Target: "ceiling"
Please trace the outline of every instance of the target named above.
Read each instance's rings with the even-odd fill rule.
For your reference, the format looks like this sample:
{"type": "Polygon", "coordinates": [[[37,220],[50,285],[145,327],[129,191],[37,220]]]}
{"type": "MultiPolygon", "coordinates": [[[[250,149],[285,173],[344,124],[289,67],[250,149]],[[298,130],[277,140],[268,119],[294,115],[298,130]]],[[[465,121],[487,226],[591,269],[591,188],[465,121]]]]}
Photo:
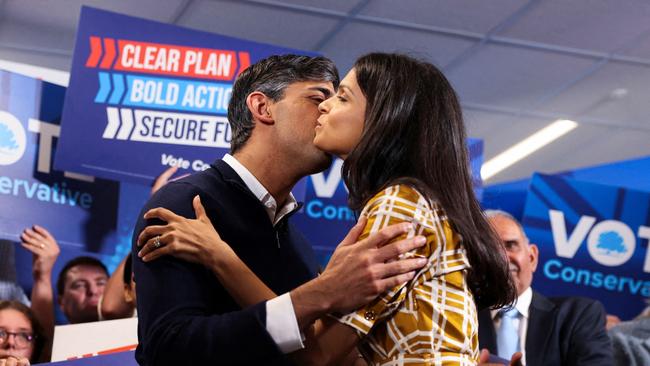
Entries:
{"type": "Polygon", "coordinates": [[[530,0],[445,0],[230,0],[94,0],[0,0],[0,59],[68,71],[70,66],[76,26],[82,4],[200,30],[283,46],[319,52],[333,59],[344,73],[359,55],[376,50],[406,52],[427,58],[443,69],[460,95],[470,136],[484,139],[486,161],[557,119],[571,119],[580,123],[578,128],[493,177],[488,184],[526,177],[535,171],[548,173],[650,155],[650,0],[530,0]]]}

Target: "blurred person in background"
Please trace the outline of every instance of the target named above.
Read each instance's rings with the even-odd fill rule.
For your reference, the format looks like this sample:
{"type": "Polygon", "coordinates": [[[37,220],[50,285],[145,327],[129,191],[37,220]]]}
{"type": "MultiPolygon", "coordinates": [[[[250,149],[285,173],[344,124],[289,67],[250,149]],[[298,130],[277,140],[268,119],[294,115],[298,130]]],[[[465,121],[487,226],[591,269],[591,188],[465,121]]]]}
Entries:
{"type": "Polygon", "coordinates": [[[646,300],[646,308],[636,317],[633,320],[620,322],[608,329],[608,334],[612,340],[615,364],[621,366],[637,366],[650,365],[650,300],[646,300]]]}
{"type": "Polygon", "coordinates": [[[23,366],[30,365],[30,362],[36,362],[40,360],[45,360],[41,356],[45,344],[47,340],[42,328],[38,320],[31,309],[20,302],[14,301],[0,301],[0,366],[23,366]]]}
{"type": "Polygon", "coordinates": [[[96,258],[87,256],[81,256],[73,259],[65,264],[59,275],[57,282],[58,303],[63,313],[71,324],[99,321],[98,306],[100,297],[103,295],[106,284],[108,280],[108,272],[104,264],[96,258]]]}
{"type": "Polygon", "coordinates": [[[486,210],[485,215],[505,247],[510,265],[510,270],[517,288],[518,298],[512,308],[496,309],[485,309],[479,313],[479,340],[481,348],[486,348],[492,353],[508,360],[514,352],[523,352],[523,365],[547,365],[551,366],[572,365],[613,365],[611,342],[605,330],[606,315],[603,306],[596,300],[578,297],[548,298],[531,289],[532,278],[538,263],[538,247],[534,244],[530,243],[520,223],[507,212],[495,210],[486,210]]]}
{"type": "Polygon", "coordinates": [[[24,291],[16,281],[15,254],[15,243],[7,240],[0,240],[0,300],[13,300],[18,301],[30,307],[31,303],[24,291]]]}

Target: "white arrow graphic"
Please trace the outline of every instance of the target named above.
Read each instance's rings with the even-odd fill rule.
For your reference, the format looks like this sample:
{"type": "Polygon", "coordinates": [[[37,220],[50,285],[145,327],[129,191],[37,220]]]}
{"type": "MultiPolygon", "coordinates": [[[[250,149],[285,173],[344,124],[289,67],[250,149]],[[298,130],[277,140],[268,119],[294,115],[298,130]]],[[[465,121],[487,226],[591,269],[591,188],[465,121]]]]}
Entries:
{"type": "Polygon", "coordinates": [[[113,107],[107,107],[107,116],[108,122],[102,137],[105,139],[113,139],[115,136],[120,126],[120,121],[118,109],[113,107]]]}
{"type": "Polygon", "coordinates": [[[120,110],[122,125],[116,137],[117,139],[124,140],[128,139],[134,127],[134,123],[133,116],[131,109],[123,108],[120,110]]]}

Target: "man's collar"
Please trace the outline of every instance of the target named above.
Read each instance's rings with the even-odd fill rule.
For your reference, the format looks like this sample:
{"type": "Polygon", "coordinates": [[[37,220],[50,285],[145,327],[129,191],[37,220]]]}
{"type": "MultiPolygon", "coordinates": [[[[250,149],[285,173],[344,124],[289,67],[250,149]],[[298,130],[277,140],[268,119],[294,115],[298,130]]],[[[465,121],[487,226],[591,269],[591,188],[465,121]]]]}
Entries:
{"type": "Polygon", "coordinates": [[[284,205],[280,208],[277,207],[277,203],[275,199],[255,176],[242,164],[233,156],[227,153],[222,159],[222,161],[229,165],[241,179],[247,187],[264,206],[269,214],[270,218],[274,225],[284,216],[299,207],[297,201],[291,192],[284,205]]]}
{"type": "MultiPolygon", "coordinates": [[[[524,318],[529,318],[529,309],[531,304],[533,293],[532,288],[528,287],[521,295],[517,297],[515,304],[513,305],[524,318]]],[[[500,309],[495,309],[490,311],[491,317],[493,320],[500,309]]]]}

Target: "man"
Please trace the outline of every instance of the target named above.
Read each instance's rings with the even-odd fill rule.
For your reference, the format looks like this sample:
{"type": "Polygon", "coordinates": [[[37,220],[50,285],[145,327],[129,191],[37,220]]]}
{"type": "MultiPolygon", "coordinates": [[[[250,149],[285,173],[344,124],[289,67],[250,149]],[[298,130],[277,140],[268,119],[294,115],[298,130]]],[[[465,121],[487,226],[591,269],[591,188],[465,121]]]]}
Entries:
{"type": "Polygon", "coordinates": [[[518,292],[518,298],[511,311],[484,309],[479,315],[479,342],[481,348],[486,348],[492,353],[509,360],[513,353],[519,351],[523,353],[522,363],[529,366],[544,365],[613,365],[611,344],[605,328],[605,311],[600,303],[590,299],[575,297],[547,298],[531,289],[532,278],[538,264],[538,247],[530,243],[519,222],[506,212],[488,209],[485,213],[491,225],[503,243],[509,259],[511,272],[518,292]]]}
{"type": "Polygon", "coordinates": [[[108,272],[104,264],[97,259],[92,257],[82,256],[73,259],[65,264],[59,275],[57,282],[58,303],[63,313],[71,324],[98,321],[98,302],[104,291],[105,286],[108,279],[108,272]]]}
{"type": "MultiPolygon", "coordinates": [[[[144,206],[143,213],[154,207],[165,207],[182,216],[194,218],[192,199],[198,195],[219,234],[248,266],[276,293],[282,295],[274,299],[241,309],[207,268],[166,256],[146,264],[135,256],[139,247],[134,243],[134,273],[137,285],[140,342],[135,355],[139,363],[145,365],[192,364],[284,365],[292,363],[286,355],[303,347],[301,332],[306,332],[314,320],[331,312],[346,312],[369,301],[388,288],[410,278],[411,272],[425,264],[410,260],[388,260],[420,245],[419,240],[412,239],[385,245],[385,241],[404,232],[404,228],[393,227],[358,244],[338,246],[324,274],[313,280],[316,266],[310,246],[287,220],[300,207],[290,192],[297,180],[323,170],[329,166],[332,158],[313,146],[319,104],[334,93],[339,81],[336,69],[331,61],[321,57],[287,55],[269,57],[249,67],[236,80],[228,110],[232,132],[231,153],[205,171],[166,185],[144,206]]],[[[139,219],[134,232],[134,241],[145,226],[161,223],[139,219]]]]}

